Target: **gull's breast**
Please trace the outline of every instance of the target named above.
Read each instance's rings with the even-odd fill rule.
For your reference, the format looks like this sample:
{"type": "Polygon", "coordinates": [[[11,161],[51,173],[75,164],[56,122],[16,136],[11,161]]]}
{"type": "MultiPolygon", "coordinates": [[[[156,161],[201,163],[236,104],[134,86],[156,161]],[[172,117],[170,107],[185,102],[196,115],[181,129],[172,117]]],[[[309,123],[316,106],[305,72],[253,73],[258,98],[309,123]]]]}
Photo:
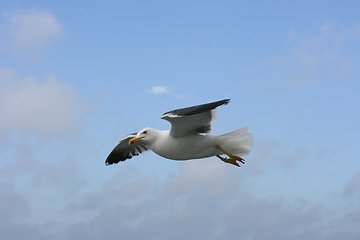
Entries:
{"type": "Polygon", "coordinates": [[[161,134],[151,147],[154,152],[162,157],[174,160],[185,160],[203,158],[210,157],[216,155],[218,151],[215,147],[218,141],[218,135],[213,134],[207,135],[193,135],[184,137],[176,138],[171,137],[169,134],[161,134]]]}

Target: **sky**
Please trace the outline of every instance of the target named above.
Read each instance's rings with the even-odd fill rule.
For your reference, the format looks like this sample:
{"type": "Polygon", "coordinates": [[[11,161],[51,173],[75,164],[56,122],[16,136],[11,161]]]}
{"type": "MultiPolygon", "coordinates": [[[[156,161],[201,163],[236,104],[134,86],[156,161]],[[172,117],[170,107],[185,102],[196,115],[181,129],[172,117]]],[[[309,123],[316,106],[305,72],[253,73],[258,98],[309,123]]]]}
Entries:
{"type": "Polygon", "coordinates": [[[351,240],[360,239],[360,160],[358,155],[360,127],[360,1],[127,1],[19,1],[2,0],[0,4],[0,232],[4,239],[44,239],[48,240],[91,239],[210,239],[280,240],[291,239],[351,240]],[[128,134],[150,127],[165,131],[171,124],[159,118],[163,113],[176,109],[226,99],[231,98],[230,104],[219,108],[212,132],[221,134],[249,126],[254,138],[254,146],[241,168],[225,163],[214,157],[199,160],[177,161],[165,159],[151,152],[111,166],[104,166],[105,159],[119,141],[128,134]]]}

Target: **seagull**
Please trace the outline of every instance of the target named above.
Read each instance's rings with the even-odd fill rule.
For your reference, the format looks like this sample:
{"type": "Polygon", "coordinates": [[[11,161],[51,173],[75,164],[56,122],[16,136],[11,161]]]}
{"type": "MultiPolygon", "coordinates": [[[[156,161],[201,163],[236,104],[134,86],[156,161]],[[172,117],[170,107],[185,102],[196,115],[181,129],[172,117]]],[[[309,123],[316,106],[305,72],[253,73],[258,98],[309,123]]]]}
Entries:
{"type": "Polygon", "coordinates": [[[173,160],[185,160],[206,158],[216,156],[224,162],[240,167],[239,163],[244,163],[245,160],[240,156],[248,155],[251,151],[253,146],[253,140],[250,128],[246,127],[227,133],[221,135],[213,134],[205,134],[212,132],[212,124],[216,119],[217,113],[216,108],[228,104],[231,99],[225,99],[219,101],[175,110],[164,113],[161,118],[171,122],[171,129],[162,131],[147,127],[136,133],[132,133],[121,139],[106,159],[105,164],[108,165],[115,164],[143,153],[150,150],[165,158],[173,160]],[[225,154],[227,157],[220,156],[225,154]]]}

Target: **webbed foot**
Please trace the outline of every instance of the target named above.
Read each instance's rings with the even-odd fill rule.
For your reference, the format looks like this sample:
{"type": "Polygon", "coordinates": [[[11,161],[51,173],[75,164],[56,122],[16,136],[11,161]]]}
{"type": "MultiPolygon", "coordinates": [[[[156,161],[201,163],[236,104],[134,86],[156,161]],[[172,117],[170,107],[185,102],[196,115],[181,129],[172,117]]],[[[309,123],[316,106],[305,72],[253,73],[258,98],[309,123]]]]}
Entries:
{"type": "Polygon", "coordinates": [[[228,158],[221,157],[220,155],[215,155],[223,161],[227,163],[233,164],[234,165],[240,167],[239,163],[238,162],[242,163],[244,164],[245,162],[246,161],[242,158],[233,154],[227,152],[218,145],[216,145],[216,149],[217,148],[222,151],[222,152],[228,156],[228,158]]]}

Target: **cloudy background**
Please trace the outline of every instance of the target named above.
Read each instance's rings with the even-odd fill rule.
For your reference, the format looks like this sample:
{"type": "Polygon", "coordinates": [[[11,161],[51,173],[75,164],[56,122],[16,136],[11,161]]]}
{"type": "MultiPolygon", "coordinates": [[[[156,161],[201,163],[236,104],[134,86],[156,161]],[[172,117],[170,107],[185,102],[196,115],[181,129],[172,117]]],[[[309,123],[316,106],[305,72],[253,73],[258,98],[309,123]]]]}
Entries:
{"type": "Polygon", "coordinates": [[[214,239],[335,239],[354,240],[360,238],[360,165],[358,152],[360,128],[360,3],[356,1],[123,1],[5,1],[0,4],[0,229],[2,239],[214,239]],[[231,98],[230,104],[218,109],[218,119],[214,125],[214,132],[220,134],[246,126],[251,127],[256,145],[241,169],[214,158],[182,162],[166,160],[150,152],[117,165],[105,166],[104,161],[112,149],[123,136],[148,126],[163,130],[169,129],[169,123],[160,119],[162,113],[178,108],[224,99],[231,98]]]}

